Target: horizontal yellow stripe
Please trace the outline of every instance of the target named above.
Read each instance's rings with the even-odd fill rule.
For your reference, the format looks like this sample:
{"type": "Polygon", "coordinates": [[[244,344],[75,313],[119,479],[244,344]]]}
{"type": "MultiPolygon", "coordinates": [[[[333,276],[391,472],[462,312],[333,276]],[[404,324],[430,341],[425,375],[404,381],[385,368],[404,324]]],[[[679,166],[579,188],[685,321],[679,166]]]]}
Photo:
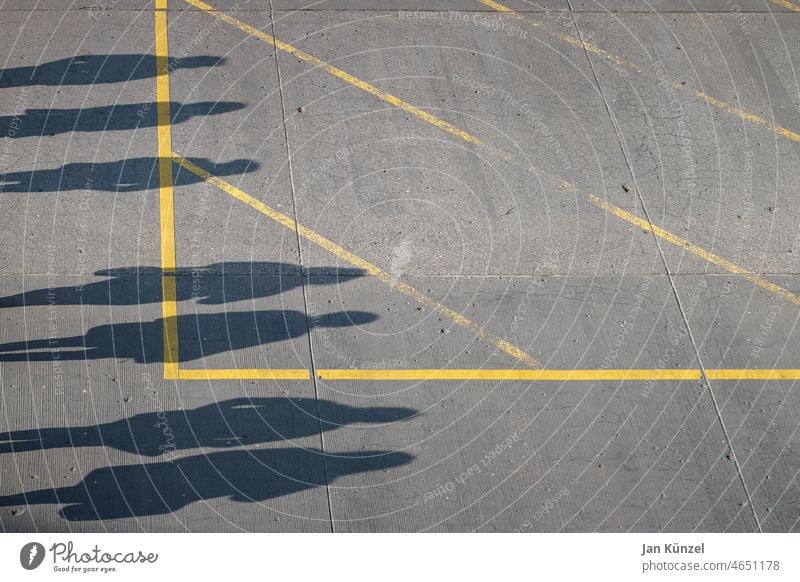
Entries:
{"type": "MultiPolygon", "coordinates": [[[[321,369],[316,372],[322,380],[357,380],[380,381],[412,380],[533,381],[665,381],[702,380],[701,369],[634,369],[602,370],[598,369],[574,370],[432,369],[410,369],[388,370],[362,369],[321,369]]],[[[305,369],[202,369],[194,370],[180,369],[178,380],[248,380],[253,379],[276,380],[311,380],[310,371],[305,369]]],[[[707,375],[710,380],[800,380],[800,369],[708,369],[707,375]]]]}
{"type": "Polygon", "coordinates": [[[316,372],[320,378],[330,380],[496,380],[557,381],[630,380],[700,380],[702,377],[700,369],[644,369],[622,370],[554,370],[452,369],[382,370],[325,369],[321,369],[316,372]]]}
{"type": "Polygon", "coordinates": [[[799,296],[768,280],[694,244],[687,240],[658,226],[652,225],[646,220],[620,208],[592,194],[588,194],[588,199],[597,206],[628,222],[654,234],[659,237],[713,264],[717,265],[730,272],[742,276],[749,281],[768,291],[777,295],[795,304],[800,306],[800,296],[799,296]]]}
{"type": "Polygon", "coordinates": [[[310,380],[311,376],[309,370],[305,369],[180,369],[178,375],[180,380],[250,380],[254,379],[273,380],[310,380]]]}
{"type": "Polygon", "coordinates": [[[714,380],[800,380],[800,369],[709,369],[707,372],[708,378],[714,380]]]}

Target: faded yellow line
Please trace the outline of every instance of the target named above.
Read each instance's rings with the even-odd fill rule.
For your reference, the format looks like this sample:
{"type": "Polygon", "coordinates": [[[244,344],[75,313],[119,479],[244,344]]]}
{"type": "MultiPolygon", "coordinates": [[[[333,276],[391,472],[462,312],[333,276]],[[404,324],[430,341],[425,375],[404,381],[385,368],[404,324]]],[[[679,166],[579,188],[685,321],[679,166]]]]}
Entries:
{"type": "Polygon", "coordinates": [[[772,3],[789,9],[800,13],[800,5],[795,4],[786,0],[771,0],[772,3]]]}
{"type": "Polygon", "coordinates": [[[285,42],[279,40],[231,16],[217,10],[213,7],[199,0],[184,0],[188,3],[227,23],[232,25],[249,34],[266,42],[276,48],[292,55],[301,60],[314,65],[350,84],[415,116],[468,142],[480,145],[480,139],[427,112],[396,97],[332,65],[285,42]]]}
{"type": "Polygon", "coordinates": [[[722,110],[737,116],[744,120],[761,126],[779,135],[800,143],[800,134],[774,124],[760,116],[745,111],[708,95],[701,91],[697,91],[696,96],[704,100],[709,104],[722,110]]]}
{"type": "Polygon", "coordinates": [[[402,281],[396,281],[392,275],[312,230],[298,223],[290,217],[274,209],[232,185],[211,174],[177,153],[173,153],[173,159],[181,166],[289,229],[296,230],[298,234],[353,265],[363,269],[386,284],[394,284],[394,288],[434,311],[447,317],[459,325],[491,343],[506,353],[532,367],[541,367],[537,360],[515,345],[488,332],[481,326],[455,311],[447,307],[402,281]]]}
{"type": "MultiPolygon", "coordinates": [[[[641,74],[642,69],[634,63],[625,60],[621,57],[589,43],[585,43],[577,37],[552,29],[543,23],[526,17],[503,5],[493,0],[477,0],[481,3],[498,11],[520,20],[524,20],[535,27],[570,44],[584,47],[589,52],[595,54],[608,61],[625,66],[641,74]]],[[[719,99],[707,95],[701,91],[697,91],[695,96],[704,100],[709,104],[737,117],[760,126],[780,136],[796,141],[800,141],[800,134],[769,122],[760,116],[748,112],[719,99]]],[[[771,0],[775,3],[791,9],[800,12],[800,6],[783,0],[771,0]]],[[[681,83],[673,83],[673,88],[685,90],[689,88],[681,83]]]]}
{"type": "Polygon", "coordinates": [[[526,18],[512,9],[492,0],[478,0],[479,2],[497,11],[502,12],[518,20],[525,20],[532,26],[571,45],[580,47],[591,53],[596,55],[603,59],[625,67],[637,72],[641,72],[641,68],[636,64],[626,60],[589,42],[584,41],[578,37],[557,30],[538,20],[526,18]]]}
{"type": "Polygon", "coordinates": [[[616,216],[649,232],[711,263],[721,267],[730,272],[742,276],[756,285],[777,295],[795,304],[800,306],[800,297],[778,285],[767,280],[760,276],[700,247],[677,235],[655,225],[651,225],[648,221],[610,203],[590,193],[587,197],[592,203],[616,216]]]}
{"type": "Polygon", "coordinates": [[[180,369],[178,375],[179,380],[253,380],[257,379],[262,380],[311,380],[310,370],[304,369],[180,369]]]}
{"type": "Polygon", "coordinates": [[[316,372],[321,379],[332,380],[514,380],[537,381],[630,381],[657,380],[700,380],[702,376],[700,369],[666,369],[594,370],[537,370],[469,369],[409,369],[387,370],[353,369],[320,369],[316,372]]]}
{"type": "Polygon", "coordinates": [[[177,297],[174,273],[176,268],[174,204],[173,179],[171,157],[172,148],[171,131],[168,31],[167,22],[167,0],[156,0],[155,23],[157,125],[159,162],[162,288],[163,337],[164,345],[164,379],[177,379],[179,362],[177,318],[177,297]]]}

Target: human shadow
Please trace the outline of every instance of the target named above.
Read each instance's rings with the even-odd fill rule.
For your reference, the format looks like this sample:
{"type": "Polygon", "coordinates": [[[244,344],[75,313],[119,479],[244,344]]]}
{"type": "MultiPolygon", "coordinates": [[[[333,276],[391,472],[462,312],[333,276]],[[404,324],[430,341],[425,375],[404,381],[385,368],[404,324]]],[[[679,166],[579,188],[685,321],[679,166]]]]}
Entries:
{"type": "Polygon", "coordinates": [[[112,466],[93,470],[78,485],[0,496],[0,507],[57,504],[63,505],[58,514],[70,521],[89,521],[170,514],[196,501],[206,501],[221,497],[240,502],[260,502],[328,484],[343,476],[397,467],[409,463],[414,457],[404,452],[364,451],[334,457],[316,449],[290,448],[243,450],[197,455],[169,461],[137,465],[112,466]]]}
{"type": "MultiPolygon", "coordinates": [[[[111,55],[80,55],[31,66],[0,69],[0,88],[5,88],[42,85],[49,86],[110,84],[154,77],[157,71],[156,56],[149,54],[113,54],[111,55]]],[[[226,61],[221,57],[200,55],[177,58],[169,58],[168,67],[170,71],[218,66],[226,61]]]]}
{"type": "MultiPolygon", "coordinates": [[[[87,163],[68,163],[60,167],[0,174],[0,192],[60,192],[78,190],[120,192],[133,192],[156,188],[159,184],[159,157],[141,157],[109,162],[87,163]]],[[[257,170],[260,166],[256,161],[241,159],[216,163],[204,158],[192,158],[192,162],[207,169],[216,176],[239,175],[257,170]]],[[[174,174],[173,185],[184,186],[201,182],[205,180],[189,171],[179,171],[174,174]]]]}
{"type": "Polygon", "coordinates": [[[98,425],[21,430],[0,433],[0,453],[17,453],[58,448],[108,447],[135,454],[152,457],[195,448],[230,448],[264,443],[289,441],[356,424],[384,424],[406,420],[416,413],[414,409],[397,407],[373,407],[357,408],[331,401],[310,398],[244,397],[212,403],[193,409],[143,413],[112,422],[98,425]]]}
{"type": "MultiPolygon", "coordinates": [[[[159,124],[156,104],[151,102],[80,108],[58,109],[26,109],[25,114],[0,116],[0,134],[12,138],[51,136],[64,133],[83,132],[101,132],[117,130],[131,130],[155,127],[159,124]]],[[[245,103],[220,101],[183,104],[176,102],[170,102],[171,121],[173,125],[187,121],[193,117],[223,114],[243,109],[245,103]]]]}
{"type": "Polygon", "coordinates": [[[130,359],[138,363],[165,362],[163,331],[177,324],[179,332],[179,362],[186,362],[221,353],[264,345],[292,339],[308,332],[310,328],[341,327],[366,324],[376,320],[377,316],[371,313],[359,311],[333,312],[308,319],[303,312],[292,310],[264,310],[260,311],[187,314],[149,321],[100,325],[89,329],[85,335],[14,342],[0,344],[0,362],[19,361],[66,361],[96,359],[130,359]]]}
{"type": "MultiPolygon", "coordinates": [[[[176,297],[178,301],[193,300],[202,305],[219,305],[227,303],[273,296],[301,286],[340,284],[367,275],[366,270],[354,268],[308,267],[301,270],[297,264],[263,261],[247,262],[229,261],[210,264],[206,266],[180,268],[174,271],[176,278],[176,297]]],[[[130,267],[99,270],[94,275],[112,278],[86,284],[36,289],[0,298],[0,309],[6,308],[58,305],[139,305],[157,303],[162,300],[161,278],[162,270],[157,267],[130,267]]]]}

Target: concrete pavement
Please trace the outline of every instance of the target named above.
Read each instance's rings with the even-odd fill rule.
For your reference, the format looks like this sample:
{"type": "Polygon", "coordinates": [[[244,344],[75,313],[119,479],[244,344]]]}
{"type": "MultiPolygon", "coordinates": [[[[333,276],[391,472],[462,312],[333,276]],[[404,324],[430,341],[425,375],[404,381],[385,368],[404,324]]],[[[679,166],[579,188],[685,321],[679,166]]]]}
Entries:
{"type": "Polygon", "coordinates": [[[796,77],[800,3],[763,0],[702,3],[666,0],[636,6],[619,2],[451,0],[438,2],[164,0],[26,3],[0,0],[3,64],[0,73],[0,526],[6,531],[792,531],[800,529],[797,317],[800,309],[800,215],[792,197],[800,182],[800,90],[796,77]]]}

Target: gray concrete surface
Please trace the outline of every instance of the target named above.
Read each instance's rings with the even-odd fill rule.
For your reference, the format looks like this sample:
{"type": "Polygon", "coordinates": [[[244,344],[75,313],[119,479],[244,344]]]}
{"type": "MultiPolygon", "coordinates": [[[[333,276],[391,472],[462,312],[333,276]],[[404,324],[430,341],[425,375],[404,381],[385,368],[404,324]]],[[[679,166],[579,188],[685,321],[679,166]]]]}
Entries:
{"type": "Polygon", "coordinates": [[[180,370],[310,370],[308,380],[165,379],[153,2],[0,2],[0,145],[0,526],[3,531],[791,531],[800,530],[800,417],[794,380],[710,379],[705,370],[800,369],[796,326],[800,300],[798,216],[800,92],[796,79],[800,13],[784,2],[595,2],[506,0],[515,17],[476,0],[429,1],[211,2],[215,7],[481,139],[478,147],[180,0],[168,1],[173,150],[250,196],[389,274],[385,281],[290,225],[280,224],[186,169],[173,165],[180,370]],[[547,370],[703,370],[694,379],[583,380],[323,380],[319,370],[523,370],[529,367],[491,338],[517,345],[547,370]],[[669,232],[660,236],[590,202],[589,194],[669,232]],[[430,306],[445,305],[474,326],[430,306]],[[672,234],[697,246],[676,245],[672,234]]]}

